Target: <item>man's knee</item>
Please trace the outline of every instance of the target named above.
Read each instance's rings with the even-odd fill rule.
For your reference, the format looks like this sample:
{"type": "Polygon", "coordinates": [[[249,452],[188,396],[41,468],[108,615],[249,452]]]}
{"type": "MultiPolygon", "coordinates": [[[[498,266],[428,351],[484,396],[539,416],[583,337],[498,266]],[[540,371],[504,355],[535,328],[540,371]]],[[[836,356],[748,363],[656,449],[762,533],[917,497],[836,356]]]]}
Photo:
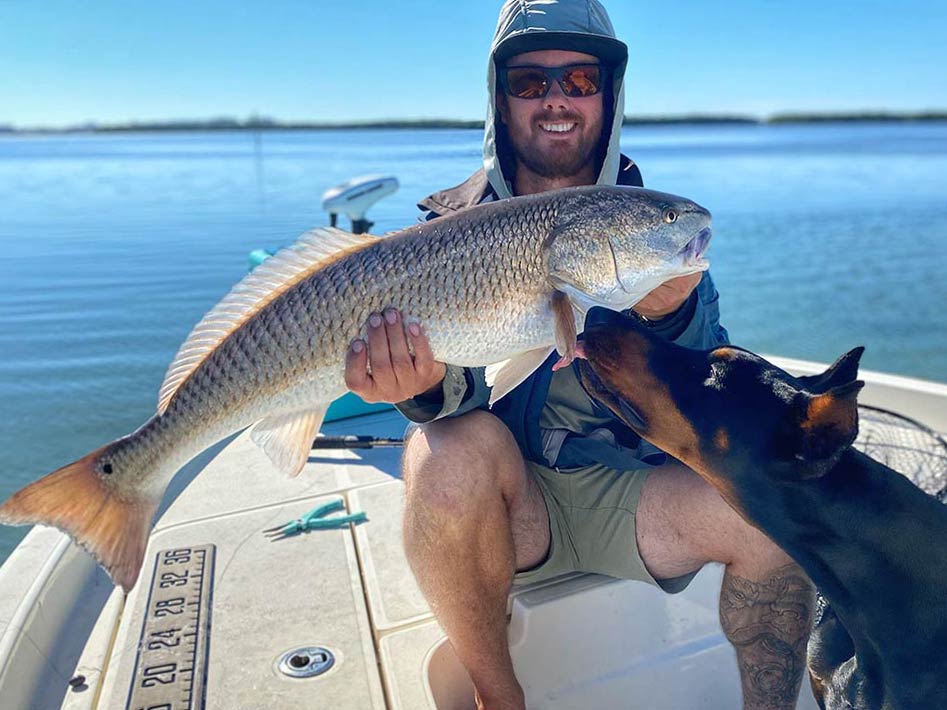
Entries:
{"type": "Polygon", "coordinates": [[[700,567],[706,562],[737,563],[740,567],[762,571],[786,565],[791,559],[764,534],[749,523],[726,503],[713,488],[692,471],[682,466],[668,465],[664,470],[653,472],[648,478],[639,505],[637,518],[639,551],[649,568],[659,576],[672,577],[700,567]]]}
{"type": "Polygon", "coordinates": [[[429,505],[458,509],[468,507],[473,497],[490,495],[508,488],[514,481],[510,480],[522,466],[522,457],[510,432],[500,420],[488,412],[476,410],[462,416],[424,424],[412,431],[405,442],[402,460],[402,473],[410,496],[419,496],[429,505]]]}
{"type": "Polygon", "coordinates": [[[767,536],[753,526],[744,521],[742,525],[746,526],[742,540],[742,546],[734,550],[734,560],[741,563],[744,568],[755,568],[761,574],[795,563],[791,557],[767,536]]]}
{"type": "Polygon", "coordinates": [[[721,498],[716,511],[720,535],[709,543],[716,551],[715,560],[729,564],[736,564],[747,573],[754,572],[761,574],[793,563],[793,559],[764,533],[740,515],[721,498]]]}

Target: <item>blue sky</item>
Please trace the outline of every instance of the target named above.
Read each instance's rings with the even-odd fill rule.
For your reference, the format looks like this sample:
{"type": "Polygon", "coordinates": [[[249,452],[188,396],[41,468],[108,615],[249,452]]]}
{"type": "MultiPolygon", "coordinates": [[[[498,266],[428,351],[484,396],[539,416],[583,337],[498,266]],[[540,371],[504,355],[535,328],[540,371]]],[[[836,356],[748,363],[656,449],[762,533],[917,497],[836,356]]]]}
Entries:
{"type": "MultiPolygon", "coordinates": [[[[313,0],[309,2],[133,1],[0,0],[0,124],[58,126],[80,123],[264,115],[283,120],[321,121],[419,117],[482,118],[486,99],[484,85],[486,58],[500,2],[480,0],[450,3],[443,0],[313,0]]],[[[626,109],[631,114],[731,113],[765,115],[785,110],[947,109],[947,2],[941,0],[878,1],[874,0],[731,0],[727,2],[604,0],[620,37],[629,44],[631,54],[626,109]]]]}

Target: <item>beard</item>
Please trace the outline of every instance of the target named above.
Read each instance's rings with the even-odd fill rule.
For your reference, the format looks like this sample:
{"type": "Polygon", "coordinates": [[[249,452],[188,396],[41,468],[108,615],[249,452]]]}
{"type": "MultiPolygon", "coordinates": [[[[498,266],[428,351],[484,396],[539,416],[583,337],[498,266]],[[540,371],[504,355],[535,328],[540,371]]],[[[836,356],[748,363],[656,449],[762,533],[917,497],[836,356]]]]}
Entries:
{"type": "MultiPolygon", "coordinates": [[[[551,146],[540,145],[541,134],[530,133],[525,136],[517,136],[510,132],[510,144],[515,158],[530,171],[546,179],[560,179],[574,177],[590,165],[594,166],[597,156],[597,151],[602,132],[602,127],[586,126],[577,115],[557,115],[551,116],[545,114],[534,120],[533,125],[543,122],[576,122],[579,138],[577,143],[563,141],[551,146]]],[[[541,131],[538,126],[533,130],[541,131]]]]}

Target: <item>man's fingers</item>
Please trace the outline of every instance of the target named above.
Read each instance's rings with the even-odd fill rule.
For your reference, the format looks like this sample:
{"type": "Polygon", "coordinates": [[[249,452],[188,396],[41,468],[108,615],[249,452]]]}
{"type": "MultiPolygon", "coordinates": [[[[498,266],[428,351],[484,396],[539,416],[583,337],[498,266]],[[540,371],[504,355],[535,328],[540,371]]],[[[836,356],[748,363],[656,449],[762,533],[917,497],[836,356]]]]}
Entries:
{"type": "Polygon", "coordinates": [[[346,387],[364,399],[371,396],[374,389],[374,384],[367,371],[368,355],[366,344],[361,340],[355,340],[350,346],[346,353],[344,377],[346,387]]]}
{"type": "Polygon", "coordinates": [[[379,313],[374,313],[369,317],[368,326],[368,350],[370,354],[371,376],[377,388],[382,392],[391,392],[397,387],[390,360],[388,341],[383,317],[379,313]]]}
{"type": "Polygon", "coordinates": [[[446,372],[446,365],[435,361],[429,342],[418,324],[412,324],[406,327],[400,313],[395,309],[387,309],[383,314],[375,313],[369,317],[367,325],[367,337],[363,340],[354,340],[346,353],[344,378],[347,388],[368,402],[399,402],[432,388],[442,380],[446,372]]]}
{"type": "Polygon", "coordinates": [[[426,380],[434,379],[434,374],[439,374],[438,379],[442,379],[447,368],[441,363],[436,362],[427,337],[418,323],[412,323],[407,328],[410,343],[415,355],[414,366],[419,376],[426,380]]]}
{"type": "Polygon", "coordinates": [[[674,312],[685,302],[699,283],[702,277],[702,272],[671,278],[653,290],[634,307],[635,311],[646,317],[659,318],[674,312]]]}
{"type": "Polygon", "coordinates": [[[412,358],[409,352],[408,345],[400,314],[396,309],[387,309],[384,314],[385,320],[385,327],[389,350],[389,358],[391,363],[394,379],[400,384],[413,381],[415,376],[412,358]]]}
{"type": "Polygon", "coordinates": [[[689,295],[692,290],[698,285],[703,276],[703,272],[698,272],[691,274],[689,274],[672,279],[667,283],[674,286],[678,290],[685,291],[689,295]]]}
{"type": "Polygon", "coordinates": [[[652,293],[672,295],[679,295],[685,298],[690,295],[691,291],[695,288],[702,278],[702,271],[697,273],[689,274],[672,278],[657,287],[652,293]]]}

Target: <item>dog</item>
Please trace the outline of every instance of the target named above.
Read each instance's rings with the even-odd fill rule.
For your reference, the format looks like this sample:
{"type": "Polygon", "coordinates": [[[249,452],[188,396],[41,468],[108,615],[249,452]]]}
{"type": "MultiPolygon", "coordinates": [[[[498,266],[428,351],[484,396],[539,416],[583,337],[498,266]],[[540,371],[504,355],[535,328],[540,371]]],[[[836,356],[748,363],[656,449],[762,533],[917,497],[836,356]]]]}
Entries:
{"type": "Polygon", "coordinates": [[[802,567],[828,602],[809,639],[807,664],[814,694],[822,710],[930,710],[947,708],[947,509],[899,473],[852,448],[858,429],[857,396],[864,383],[856,378],[863,347],[850,351],[820,375],[795,377],[745,349],[727,346],[704,352],[682,348],[657,337],[636,317],[596,307],[589,311],[576,365],[583,387],[637,433],[693,469],[719,492],[732,508],[781,547],[802,567]]]}

